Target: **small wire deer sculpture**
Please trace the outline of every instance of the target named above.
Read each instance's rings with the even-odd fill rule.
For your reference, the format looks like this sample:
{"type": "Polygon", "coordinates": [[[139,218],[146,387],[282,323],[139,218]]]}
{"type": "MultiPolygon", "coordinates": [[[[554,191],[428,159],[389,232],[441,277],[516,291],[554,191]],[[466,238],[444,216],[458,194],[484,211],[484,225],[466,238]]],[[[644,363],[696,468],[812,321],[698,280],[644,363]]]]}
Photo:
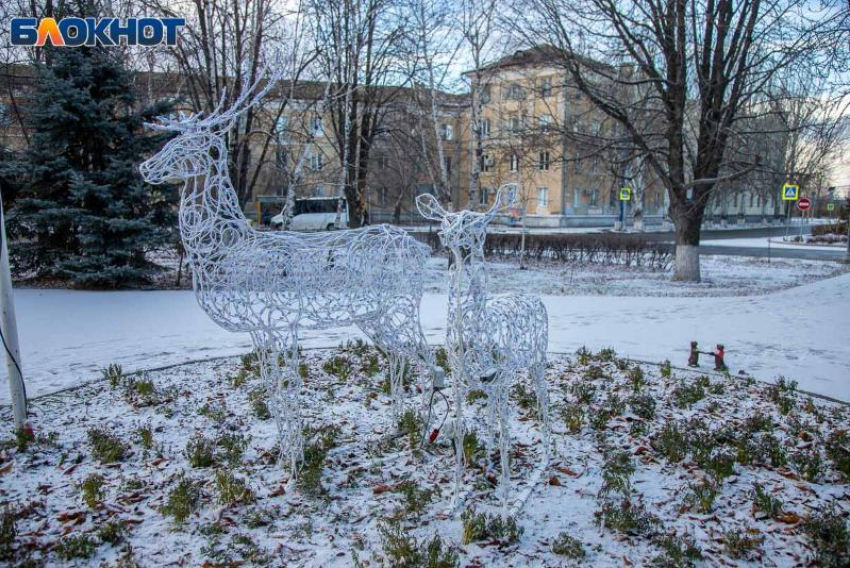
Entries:
{"type": "Polygon", "coordinates": [[[177,134],[161,150],[139,166],[144,179],[153,185],[172,180],[183,181],[179,211],[179,227],[198,303],[214,322],[232,332],[249,332],[259,359],[260,373],[267,383],[271,411],[278,427],[281,454],[295,481],[303,458],[302,379],[299,373],[298,330],[356,325],[388,356],[393,412],[401,411],[401,381],[408,358],[419,357],[431,372],[436,372],[433,357],[421,330],[419,309],[423,291],[424,267],[431,250],[400,229],[383,225],[353,230],[308,234],[254,230],[245,219],[229,176],[225,134],[250,107],[258,103],[279,78],[271,77],[261,89],[266,72],[244,89],[229,109],[221,110],[223,103],[207,116],[197,114],[177,119],[160,118],[152,127],[177,134]]]}
{"type": "Polygon", "coordinates": [[[446,347],[451,369],[455,416],[456,473],[455,478],[455,496],[459,495],[463,467],[464,411],[463,403],[468,389],[483,390],[487,395],[491,437],[497,432],[501,465],[500,492],[503,518],[507,516],[510,490],[509,465],[509,415],[508,396],[510,387],[520,371],[528,370],[534,385],[544,444],[544,462],[548,463],[549,441],[549,401],[545,375],[547,362],[548,318],[545,307],[539,298],[520,295],[488,296],[484,256],[484,246],[487,225],[505,204],[509,207],[515,199],[515,186],[509,184],[499,188],[494,205],[485,213],[469,211],[447,212],[431,194],[418,195],[416,203],[420,214],[428,219],[440,222],[439,236],[443,246],[449,249],[454,261],[449,270],[449,298],[446,347]]]}

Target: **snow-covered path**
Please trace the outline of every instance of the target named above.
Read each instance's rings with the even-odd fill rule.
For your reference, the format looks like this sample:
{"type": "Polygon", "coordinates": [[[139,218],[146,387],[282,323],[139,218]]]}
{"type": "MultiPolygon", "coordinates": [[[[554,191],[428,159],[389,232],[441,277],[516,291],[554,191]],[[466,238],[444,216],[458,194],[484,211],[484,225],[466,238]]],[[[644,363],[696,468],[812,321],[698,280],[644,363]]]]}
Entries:
{"type": "MultiPolygon", "coordinates": [[[[653,361],[668,359],[679,366],[685,362],[689,340],[696,339],[706,351],[719,341],[727,346],[727,361],[734,372],[743,369],[762,379],[772,379],[781,374],[800,382],[800,388],[850,401],[850,273],[765,296],[713,298],[666,298],[591,296],[544,296],[550,317],[550,350],[571,352],[583,345],[595,350],[611,346],[621,355],[653,361]]],[[[44,394],[97,377],[99,368],[116,361],[128,371],[223,355],[241,354],[251,348],[247,335],[229,333],[215,326],[198,307],[191,291],[97,292],[22,289],[15,294],[24,369],[30,396],[44,394]]],[[[444,339],[446,296],[429,293],[423,301],[424,326],[430,341],[436,343],[444,339]]],[[[351,328],[304,334],[304,346],[334,346],[359,334],[351,328]]],[[[0,404],[9,402],[8,388],[0,387],[0,404]]]]}

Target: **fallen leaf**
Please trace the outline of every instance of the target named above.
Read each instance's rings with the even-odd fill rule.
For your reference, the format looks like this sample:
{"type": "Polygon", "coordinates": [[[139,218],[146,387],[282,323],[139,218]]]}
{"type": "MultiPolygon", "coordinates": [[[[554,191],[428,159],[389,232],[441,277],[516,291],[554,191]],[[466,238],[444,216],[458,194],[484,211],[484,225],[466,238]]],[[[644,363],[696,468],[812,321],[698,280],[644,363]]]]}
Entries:
{"type": "Polygon", "coordinates": [[[0,467],[0,475],[7,473],[11,470],[14,464],[14,462],[8,462],[10,463],[4,465],[0,467]]]}
{"type": "Polygon", "coordinates": [[[554,475],[550,477],[549,481],[549,485],[558,486],[562,486],[562,484],[559,478],[558,477],[554,475]]]}
{"type": "Polygon", "coordinates": [[[576,472],[565,466],[556,466],[555,469],[560,472],[566,475],[573,477],[577,477],[578,475],[576,472]]]}
{"type": "Polygon", "coordinates": [[[795,524],[800,522],[800,518],[797,514],[793,513],[785,513],[778,515],[775,518],[777,521],[789,524],[795,524]]]}

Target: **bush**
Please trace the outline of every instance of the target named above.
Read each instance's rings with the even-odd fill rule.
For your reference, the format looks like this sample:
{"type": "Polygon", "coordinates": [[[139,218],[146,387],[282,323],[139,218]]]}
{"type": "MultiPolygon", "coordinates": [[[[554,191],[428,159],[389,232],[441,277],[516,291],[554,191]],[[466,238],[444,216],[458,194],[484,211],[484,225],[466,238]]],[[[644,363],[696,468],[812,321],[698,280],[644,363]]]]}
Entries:
{"type": "Polygon", "coordinates": [[[399,523],[395,521],[389,521],[379,525],[379,533],[381,538],[383,550],[390,566],[394,568],[456,568],[459,564],[459,557],[457,552],[450,548],[445,547],[440,537],[436,535],[427,542],[421,543],[404,531],[399,523]]]}
{"type": "Polygon", "coordinates": [[[92,556],[97,548],[97,544],[93,538],[87,534],[81,534],[77,535],[71,535],[66,537],[57,543],[54,549],[60,559],[67,561],[77,558],[86,559],[92,556]]]}
{"type": "Polygon", "coordinates": [[[126,448],[120,438],[105,429],[95,427],[88,430],[87,433],[88,440],[92,447],[92,456],[102,463],[111,463],[123,461],[125,457],[126,448]]]}
{"type": "Polygon", "coordinates": [[[580,559],[585,557],[585,551],[583,545],[579,540],[571,536],[565,531],[558,535],[552,545],[552,552],[557,555],[564,556],[573,559],[580,559]]]}
{"type": "Polygon", "coordinates": [[[764,540],[763,536],[751,536],[747,533],[752,532],[748,530],[743,534],[734,530],[731,530],[724,533],[723,540],[727,553],[731,558],[736,559],[749,560],[755,556],[764,540]]]}
{"type": "Polygon", "coordinates": [[[102,525],[97,532],[98,536],[103,542],[107,542],[114,545],[122,542],[125,538],[127,530],[127,523],[123,520],[115,520],[113,519],[102,525]]]}
{"type": "Polygon", "coordinates": [[[477,513],[473,508],[465,510],[461,516],[463,530],[462,535],[462,541],[464,545],[484,540],[493,539],[498,540],[505,544],[512,544],[518,541],[524,530],[518,526],[514,517],[509,517],[504,522],[499,514],[491,516],[484,513],[477,513]]]}
{"type": "Polygon", "coordinates": [[[80,486],[84,503],[90,508],[95,508],[104,497],[103,487],[105,483],[104,478],[98,474],[89,474],[80,486]]]}
{"type": "Polygon", "coordinates": [[[0,514],[0,560],[8,561],[13,560],[15,556],[15,552],[14,548],[17,535],[17,511],[13,508],[9,506],[5,506],[0,514]]]}
{"type": "Polygon", "coordinates": [[[216,473],[215,481],[219,496],[219,502],[224,505],[233,505],[249,503],[253,502],[255,498],[254,492],[243,479],[237,478],[231,471],[223,470],[216,473]]]}
{"type": "Polygon", "coordinates": [[[305,442],[303,464],[297,482],[299,488],[306,494],[312,496],[318,496],[325,493],[325,488],[320,483],[327,454],[336,444],[336,440],[339,434],[339,429],[334,426],[326,426],[316,430],[305,429],[304,434],[305,442]]]}
{"type": "Polygon", "coordinates": [[[181,474],[178,483],[169,491],[165,505],[161,508],[161,512],[166,515],[171,516],[177,524],[181,524],[195,511],[200,507],[201,491],[198,483],[186,477],[181,474]]]}
{"type": "Polygon", "coordinates": [[[837,514],[833,506],[829,510],[821,512],[803,522],[803,531],[811,541],[814,552],[814,564],[821,567],[834,568],[850,566],[850,531],[847,526],[846,520],[837,514]]]}
{"type": "Polygon", "coordinates": [[[124,377],[121,365],[113,363],[100,371],[103,379],[108,381],[109,385],[113,388],[119,387],[124,377]]]}
{"type": "MultiPolygon", "coordinates": [[[[672,246],[643,238],[633,238],[620,235],[600,233],[596,234],[525,234],[525,259],[531,261],[561,262],[583,264],[603,264],[633,267],[645,267],[658,270],[666,269],[674,258],[672,246]]],[[[522,235],[510,233],[489,233],[484,244],[484,256],[490,258],[518,259],[522,244],[522,235]]],[[[442,248],[436,232],[421,235],[436,251],[442,248]]]]}
{"type": "Polygon", "coordinates": [[[185,453],[188,461],[191,466],[195,468],[203,468],[212,466],[216,464],[215,453],[215,442],[203,436],[203,434],[198,433],[187,442],[185,453]]]}
{"type": "Polygon", "coordinates": [[[664,536],[658,543],[663,552],[652,560],[651,566],[659,568],[689,568],[695,566],[696,561],[702,559],[702,553],[691,538],[679,538],[672,536],[664,536]]]}

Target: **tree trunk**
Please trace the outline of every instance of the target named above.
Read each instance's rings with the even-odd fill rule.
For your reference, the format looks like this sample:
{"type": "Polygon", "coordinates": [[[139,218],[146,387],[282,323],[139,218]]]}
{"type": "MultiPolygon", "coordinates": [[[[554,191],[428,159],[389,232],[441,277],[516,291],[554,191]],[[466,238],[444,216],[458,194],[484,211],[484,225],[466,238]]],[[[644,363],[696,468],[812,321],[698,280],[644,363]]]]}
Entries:
{"type": "Polygon", "coordinates": [[[701,282],[699,251],[700,232],[702,217],[701,213],[691,209],[682,211],[671,211],[676,230],[676,239],[675,262],[673,280],[687,282],[701,282]]]}

